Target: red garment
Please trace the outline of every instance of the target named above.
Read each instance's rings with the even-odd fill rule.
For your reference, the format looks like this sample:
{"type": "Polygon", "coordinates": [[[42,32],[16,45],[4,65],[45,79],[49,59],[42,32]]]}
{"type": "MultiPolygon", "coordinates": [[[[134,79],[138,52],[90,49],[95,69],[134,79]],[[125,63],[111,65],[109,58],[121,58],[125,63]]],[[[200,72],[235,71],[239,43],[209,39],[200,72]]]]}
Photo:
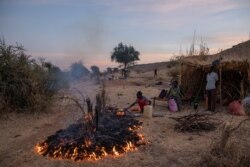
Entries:
{"type": "Polygon", "coordinates": [[[144,97],[141,99],[139,99],[138,97],[137,102],[141,110],[143,110],[144,106],[148,104],[148,100],[144,97]]]}
{"type": "Polygon", "coordinates": [[[229,110],[231,114],[236,115],[245,115],[245,113],[240,102],[241,101],[235,100],[233,101],[229,104],[229,110]]]}

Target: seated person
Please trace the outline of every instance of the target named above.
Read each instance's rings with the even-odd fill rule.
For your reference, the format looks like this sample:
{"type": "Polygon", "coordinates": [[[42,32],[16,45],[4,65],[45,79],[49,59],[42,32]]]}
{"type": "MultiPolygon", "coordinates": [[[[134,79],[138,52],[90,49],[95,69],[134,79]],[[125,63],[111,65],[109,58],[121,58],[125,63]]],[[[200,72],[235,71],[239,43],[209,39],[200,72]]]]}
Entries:
{"type": "Polygon", "coordinates": [[[177,81],[173,81],[171,85],[171,87],[167,95],[167,98],[170,99],[174,99],[178,107],[178,111],[180,111],[181,107],[181,99],[183,95],[181,91],[179,85],[178,87],[178,83],[177,81]]]}
{"type": "Polygon", "coordinates": [[[136,110],[140,112],[141,113],[143,113],[144,109],[144,106],[147,105],[151,105],[151,101],[149,100],[144,96],[143,96],[141,91],[138,91],[136,95],[137,97],[137,98],[134,103],[133,103],[128,107],[124,109],[127,110],[129,109],[136,104],[138,104],[138,107],[137,107],[131,110],[136,110]]]}
{"type": "Polygon", "coordinates": [[[158,97],[159,99],[163,99],[166,98],[168,92],[166,91],[168,90],[163,89],[160,93],[158,97]]]}

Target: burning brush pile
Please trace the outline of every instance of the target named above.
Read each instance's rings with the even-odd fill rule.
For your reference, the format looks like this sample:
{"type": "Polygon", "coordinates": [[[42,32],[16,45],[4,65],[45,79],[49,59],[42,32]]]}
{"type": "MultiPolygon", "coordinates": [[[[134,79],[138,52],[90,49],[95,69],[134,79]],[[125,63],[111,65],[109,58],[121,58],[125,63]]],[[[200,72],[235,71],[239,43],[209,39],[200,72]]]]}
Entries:
{"type": "Polygon", "coordinates": [[[183,116],[179,117],[171,117],[171,119],[173,119],[178,122],[177,123],[175,126],[175,130],[182,132],[197,132],[208,131],[212,131],[216,129],[216,127],[218,124],[211,116],[211,114],[199,114],[197,111],[196,113],[183,116]]]}
{"type": "Polygon", "coordinates": [[[38,154],[45,156],[54,158],[59,159],[68,159],[76,161],[89,160],[97,160],[101,158],[105,157],[109,155],[117,156],[132,150],[136,150],[138,146],[146,144],[145,143],[142,135],[138,134],[136,130],[141,128],[142,123],[135,119],[131,116],[124,113],[126,112],[118,111],[115,109],[109,109],[102,113],[97,113],[93,116],[92,112],[88,112],[88,114],[85,114],[84,119],[75,124],[71,125],[66,129],[57,131],[54,135],[49,136],[46,140],[37,144],[35,148],[38,154]]]}

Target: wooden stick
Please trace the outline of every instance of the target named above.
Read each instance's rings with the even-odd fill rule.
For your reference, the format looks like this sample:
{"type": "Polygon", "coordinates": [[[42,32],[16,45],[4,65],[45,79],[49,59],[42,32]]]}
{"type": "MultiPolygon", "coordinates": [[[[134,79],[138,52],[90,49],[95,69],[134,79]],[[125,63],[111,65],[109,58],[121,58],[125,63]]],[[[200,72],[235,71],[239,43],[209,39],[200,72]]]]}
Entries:
{"type": "Polygon", "coordinates": [[[221,63],[220,64],[220,106],[222,109],[222,76],[221,63]]]}

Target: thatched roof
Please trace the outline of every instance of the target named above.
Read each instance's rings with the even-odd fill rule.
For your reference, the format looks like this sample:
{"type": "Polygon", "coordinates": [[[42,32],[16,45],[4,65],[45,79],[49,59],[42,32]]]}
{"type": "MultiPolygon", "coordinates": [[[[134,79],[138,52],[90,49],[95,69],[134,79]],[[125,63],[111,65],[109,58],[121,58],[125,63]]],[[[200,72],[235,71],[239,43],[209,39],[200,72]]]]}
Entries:
{"type": "Polygon", "coordinates": [[[220,52],[220,53],[212,55],[194,56],[190,56],[182,58],[181,62],[185,64],[194,64],[200,66],[207,66],[211,65],[213,61],[220,59],[222,59],[221,62],[221,63],[226,65],[230,65],[234,67],[237,66],[239,66],[243,63],[241,62],[250,61],[250,40],[247,41],[234,46],[233,47],[220,52]]]}
{"type": "MultiPolygon", "coordinates": [[[[223,71],[224,70],[231,70],[248,71],[249,69],[249,61],[247,60],[243,60],[239,61],[241,60],[235,61],[236,60],[232,60],[230,61],[221,61],[220,65],[223,71]]],[[[200,63],[194,62],[184,61],[180,63],[183,65],[184,65],[188,66],[192,68],[203,68],[204,70],[209,69],[212,63],[200,63]]]]}

